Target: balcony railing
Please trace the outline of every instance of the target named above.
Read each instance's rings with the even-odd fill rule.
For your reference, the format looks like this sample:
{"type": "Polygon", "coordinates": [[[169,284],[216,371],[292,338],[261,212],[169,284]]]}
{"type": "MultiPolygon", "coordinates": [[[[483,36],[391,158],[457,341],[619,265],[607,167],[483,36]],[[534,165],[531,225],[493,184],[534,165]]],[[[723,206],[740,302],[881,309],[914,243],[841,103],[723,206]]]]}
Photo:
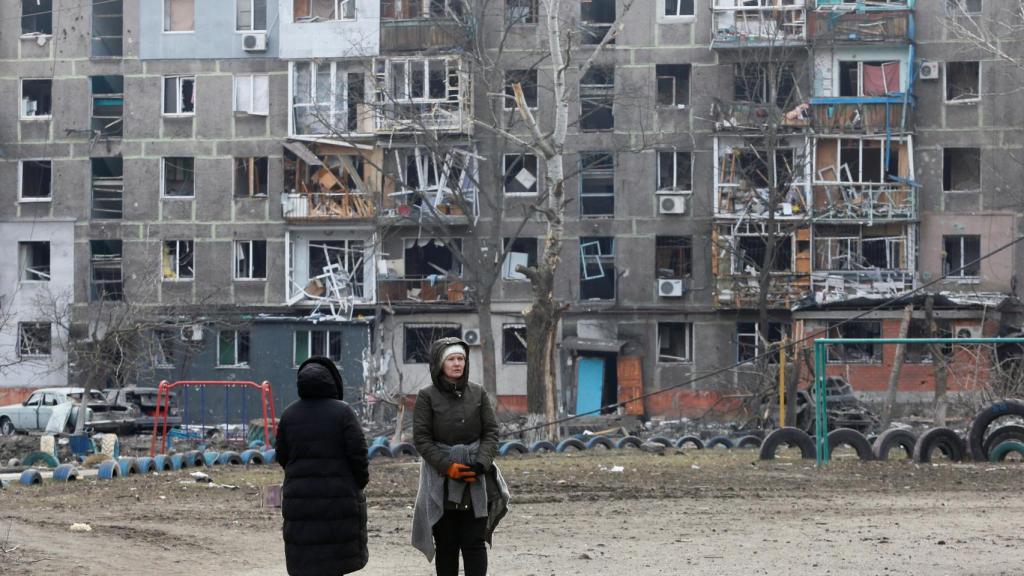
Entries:
{"type": "Polygon", "coordinates": [[[804,4],[783,5],[782,0],[758,0],[757,6],[743,6],[725,5],[727,0],[715,0],[712,8],[713,14],[713,47],[718,48],[762,46],[800,45],[806,42],[806,10],[804,4]]]}
{"type": "MultiPolygon", "coordinates": [[[[716,303],[719,308],[740,309],[758,308],[760,291],[756,275],[740,274],[719,275],[716,281],[716,303]]],[[[796,304],[810,295],[810,279],[808,274],[796,273],[774,273],[768,287],[768,308],[790,310],[796,304]]]]}
{"type": "Polygon", "coordinates": [[[715,121],[715,128],[719,131],[762,131],[765,127],[774,126],[790,131],[797,131],[811,125],[811,121],[806,111],[806,106],[800,106],[794,105],[794,109],[789,111],[783,111],[774,104],[726,101],[714,99],[712,105],[712,116],[715,121]]]}
{"type": "Polygon", "coordinates": [[[457,48],[465,45],[469,38],[466,27],[450,18],[414,18],[408,19],[382,20],[380,28],[380,47],[381,53],[409,52],[417,52],[426,50],[449,49],[457,48]]]}
{"type": "Polygon", "coordinates": [[[403,102],[392,101],[379,106],[375,120],[375,124],[377,132],[414,132],[431,130],[470,133],[472,128],[468,111],[462,101],[443,101],[403,102]]]}
{"type": "Polygon", "coordinates": [[[832,182],[828,183],[815,183],[813,187],[814,209],[814,216],[816,220],[868,222],[890,220],[912,220],[916,218],[916,195],[912,186],[901,183],[861,183],[832,182]]]}
{"type": "Polygon", "coordinates": [[[821,8],[811,14],[810,36],[813,43],[906,43],[912,40],[914,28],[912,12],[908,10],[862,11],[847,9],[836,9],[830,10],[821,8]]]}
{"type": "Polygon", "coordinates": [[[823,98],[811,98],[811,122],[815,132],[829,134],[852,133],[859,134],[888,134],[913,131],[913,100],[909,95],[906,99],[902,97],[823,98]]]}
{"type": "Polygon", "coordinates": [[[378,300],[383,303],[390,302],[406,302],[410,303],[423,302],[438,302],[461,303],[466,301],[465,286],[463,280],[456,278],[433,277],[421,278],[394,278],[380,277],[377,281],[378,300]]]}
{"type": "Polygon", "coordinates": [[[821,304],[866,297],[893,297],[914,289],[914,275],[911,271],[874,269],[875,270],[845,271],[817,271],[811,273],[811,283],[815,302],[821,304]]]}
{"type": "Polygon", "coordinates": [[[324,221],[370,219],[376,215],[374,204],[371,198],[367,194],[349,193],[308,193],[286,194],[282,195],[283,216],[285,220],[294,221],[324,221]]]}

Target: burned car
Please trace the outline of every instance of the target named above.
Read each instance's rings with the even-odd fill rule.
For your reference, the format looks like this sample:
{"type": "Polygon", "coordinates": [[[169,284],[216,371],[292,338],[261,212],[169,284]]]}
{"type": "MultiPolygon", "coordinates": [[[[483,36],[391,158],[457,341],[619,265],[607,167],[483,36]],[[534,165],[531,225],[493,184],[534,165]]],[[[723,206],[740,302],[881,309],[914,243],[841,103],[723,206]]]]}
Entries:
{"type": "MultiPolygon", "coordinates": [[[[105,390],[106,400],[110,404],[122,407],[127,411],[128,417],[122,429],[122,433],[139,433],[150,432],[153,428],[154,420],[163,425],[163,417],[157,404],[158,398],[158,388],[152,387],[132,387],[109,389],[105,390]]],[[[166,421],[168,427],[178,427],[183,422],[177,404],[177,396],[175,392],[168,392],[169,396],[167,403],[169,407],[166,421]]]]}
{"type": "Polygon", "coordinates": [[[98,432],[116,432],[123,426],[127,413],[127,409],[109,403],[99,391],[80,388],[62,387],[60,388],[44,388],[34,391],[24,402],[0,407],[0,435],[9,435],[20,432],[26,433],[37,432],[59,433],[73,431],[80,406],[84,396],[87,405],[85,427],[90,430],[98,432]]]}

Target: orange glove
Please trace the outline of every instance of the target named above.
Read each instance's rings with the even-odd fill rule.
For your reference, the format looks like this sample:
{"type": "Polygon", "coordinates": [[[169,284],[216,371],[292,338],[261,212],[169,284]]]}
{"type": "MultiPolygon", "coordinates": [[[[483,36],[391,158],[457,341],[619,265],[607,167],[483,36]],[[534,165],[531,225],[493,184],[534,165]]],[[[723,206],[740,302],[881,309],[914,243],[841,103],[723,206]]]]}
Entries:
{"type": "Polygon", "coordinates": [[[447,473],[448,477],[454,480],[459,480],[471,483],[476,481],[476,474],[472,471],[468,465],[457,463],[451,463],[448,468],[447,473]]]}

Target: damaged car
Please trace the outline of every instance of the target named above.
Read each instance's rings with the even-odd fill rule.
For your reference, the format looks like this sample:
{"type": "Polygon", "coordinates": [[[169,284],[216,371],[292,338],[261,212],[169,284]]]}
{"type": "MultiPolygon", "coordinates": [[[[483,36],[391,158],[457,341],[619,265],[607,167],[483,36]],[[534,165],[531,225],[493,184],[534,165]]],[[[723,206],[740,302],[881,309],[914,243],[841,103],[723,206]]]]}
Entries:
{"type": "MultiPolygon", "coordinates": [[[[155,420],[162,425],[164,420],[163,415],[158,406],[158,388],[129,386],[124,388],[114,388],[105,390],[106,401],[112,405],[124,408],[128,413],[121,433],[139,433],[152,431],[155,420]]],[[[182,419],[177,404],[177,394],[169,390],[167,402],[168,408],[166,422],[168,427],[177,427],[181,425],[182,419]]]]}
{"type": "Polygon", "coordinates": [[[78,410],[84,398],[86,399],[85,428],[98,432],[115,432],[121,429],[127,416],[127,409],[109,403],[99,391],[70,387],[46,388],[35,390],[24,402],[0,407],[0,435],[11,435],[17,433],[57,433],[74,431],[78,416],[78,410]]]}

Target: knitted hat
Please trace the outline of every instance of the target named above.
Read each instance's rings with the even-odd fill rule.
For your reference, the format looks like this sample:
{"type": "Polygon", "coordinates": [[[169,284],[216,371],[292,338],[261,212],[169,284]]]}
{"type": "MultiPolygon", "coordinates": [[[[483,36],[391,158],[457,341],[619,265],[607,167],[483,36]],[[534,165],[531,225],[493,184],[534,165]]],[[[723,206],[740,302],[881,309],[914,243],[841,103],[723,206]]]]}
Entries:
{"type": "Polygon", "coordinates": [[[445,348],[440,355],[440,360],[442,364],[445,361],[447,357],[453,354],[460,354],[465,356],[465,350],[463,346],[459,344],[454,344],[445,348]]]}

